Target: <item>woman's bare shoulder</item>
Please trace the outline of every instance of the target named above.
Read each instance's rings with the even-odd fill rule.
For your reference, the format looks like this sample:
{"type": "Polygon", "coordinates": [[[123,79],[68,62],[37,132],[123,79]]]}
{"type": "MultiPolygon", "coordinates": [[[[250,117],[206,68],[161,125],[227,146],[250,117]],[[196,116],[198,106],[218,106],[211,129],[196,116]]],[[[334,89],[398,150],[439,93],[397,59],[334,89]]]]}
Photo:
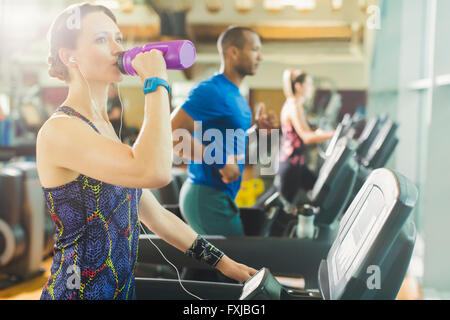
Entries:
{"type": "Polygon", "coordinates": [[[289,100],[286,100],[283,105],[281,111],[281,116],[282,120],[287,120],[294,115],[294,112],[295,104],[291,103],[293,102],[289,100]]]}
{"type": "Polygon", "coordinates": [[[37,135],[36,148],[36,154],[39,178],[43,187],[53,187],[58,186],[73,180],[79,174],[70,170],[56,166],[52,163],[52,158],[59,149],[59,144],[63,142],[70,134],[73,120],[70,116],[63,114],[54,114],[42,125],[37,135]]]}
{"type": "Polygon", "coordinates": [[[45,141],[46,139],[60,137],[65,136],[70,133],[74,131],[75,127],[79,128],[82,123],[76,119],[63,113],[59,114],[57,113],[52,115],[49,119],[47,119],[41,127],[38,133],[37,137],[37,141],[45,141]]]}

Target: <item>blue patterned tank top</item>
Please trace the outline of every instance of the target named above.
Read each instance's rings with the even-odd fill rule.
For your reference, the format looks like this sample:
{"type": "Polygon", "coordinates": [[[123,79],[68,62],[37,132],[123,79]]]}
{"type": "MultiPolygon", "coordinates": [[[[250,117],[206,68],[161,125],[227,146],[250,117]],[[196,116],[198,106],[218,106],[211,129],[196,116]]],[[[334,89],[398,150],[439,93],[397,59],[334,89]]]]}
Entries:
{"type": "MultiPolygon", "coordinates": [[[[50,276],[42,291],[41,299],[132,299],[134,295],[134,282],[135,268],[138,252],[139,224],[136,202],[136,195],[140,199],[143,190],[117,186],[99,181],[81,174],[74,180],[61,186],[50,188],[43,188],[48,208],[52,217],[56,232],[56,241],[50,276]]],[[[100,134],[93,123],[70,107],[64,106],[56,110],[81,119],[89,124],[96,132],[100,134]]]]}

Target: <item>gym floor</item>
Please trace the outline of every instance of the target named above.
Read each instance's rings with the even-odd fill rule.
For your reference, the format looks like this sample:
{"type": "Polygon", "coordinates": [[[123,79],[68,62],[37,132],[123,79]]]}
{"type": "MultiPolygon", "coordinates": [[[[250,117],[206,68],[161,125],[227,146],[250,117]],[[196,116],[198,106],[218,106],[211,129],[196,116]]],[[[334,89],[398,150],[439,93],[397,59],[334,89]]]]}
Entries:
{"type": "Polygon", "coordinates": [[[44,271],[41,275],[35,277],[28,280],[11,286],[7,288],[0,291],[0,300],[39,300],[43,287],[48,279],[50,275],[50,269],[52,261],[52,258],[49,258],[43,262],[41,266],[44,271]]]}
{"type": "MultiPolygon", "coordinates": [[[[50,275],[50,270],[52,258],[49,258],[42,263],[42,267],[45,271],[41,275],[31,279],[9,287],[0,291],[0,300],[38,300],[40,297],[42,289],[50,275]]],[[[418,283],[412,279],[407,277],[402,286],[398,295],[397,300],[422,300],[423,296],[422,291],[418,283]]],[[[294,286],[301,281],[300,279],[278,278],[281,283],[294,286]]]]}

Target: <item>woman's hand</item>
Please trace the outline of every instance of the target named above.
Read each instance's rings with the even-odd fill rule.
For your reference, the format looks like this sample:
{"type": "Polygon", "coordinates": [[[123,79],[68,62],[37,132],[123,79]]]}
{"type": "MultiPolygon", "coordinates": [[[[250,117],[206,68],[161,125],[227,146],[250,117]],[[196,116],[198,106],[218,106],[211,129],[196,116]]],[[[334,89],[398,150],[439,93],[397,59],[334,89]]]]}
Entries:
{"type": "Polygon", "coordinates": [[[256,108],[255,121],[257,125],[257,129],[265,129],[270,133],[272,129],[276,128],[278,126],[274,112],[271,110],[267,115],[265,112],[265,104],[263,103],[259,103],[256,108]]]}
{"type": "Polygon", "coordinates": [[[167,75],[166,63],[163,56],[162,52],[155,49],[153,49],[147,52],[142,52],[137,55],[132,61],[132,65],[134,69],[138,74],[143,82],[148,78],[155,77],[159,77],[163,79],[167,80],[168,76],[167,75]]]}
{"type": "Polygon", "coordinates": [[[319,128],[315,130],[315,134],[319,135],[320,136],[325,138],[323,139],[331,139],[333,136],[335,132],[334,130],[332,131],[325,131],[319,128]]]}
{"type": "Polygon", "coordinates": [[[244,282],[246,281],[257,272],[257,270],[242,264],[236,262],[225,255],[220,259],[220,260],[216,266],[216,270],[217,269],[224,275],[230,278],[239,282],[244,282]]]}

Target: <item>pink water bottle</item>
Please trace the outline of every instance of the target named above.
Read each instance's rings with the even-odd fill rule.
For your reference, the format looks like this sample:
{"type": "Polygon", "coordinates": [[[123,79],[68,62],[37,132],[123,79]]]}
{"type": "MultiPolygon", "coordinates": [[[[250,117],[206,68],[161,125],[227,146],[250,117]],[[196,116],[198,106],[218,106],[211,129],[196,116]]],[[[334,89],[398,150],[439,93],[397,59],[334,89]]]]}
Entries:
{"type": "Polygon", "coordinates": [[[146,44],[143,46],[139,46],[120,53],[117,64],[120,70],[123,74],[133,75],[137,75],[137,73],[132,66],[132,61],[137,54],[155,49],[160,50],[163,54],[166,63],[167,69],[176,70],[181,70],[186,69],[193,65],[196,55],[196,51],[192,42],[188,40],[173,40],[175,41],[170,41],[151,43],[146,44]]]}

